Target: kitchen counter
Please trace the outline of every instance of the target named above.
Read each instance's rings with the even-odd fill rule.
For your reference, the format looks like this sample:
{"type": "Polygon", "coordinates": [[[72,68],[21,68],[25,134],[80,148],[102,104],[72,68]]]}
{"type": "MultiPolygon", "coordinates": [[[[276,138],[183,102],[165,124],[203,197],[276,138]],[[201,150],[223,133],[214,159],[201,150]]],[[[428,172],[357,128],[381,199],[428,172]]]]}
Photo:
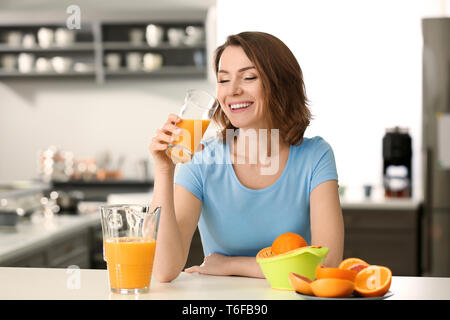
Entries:
{"type": "Polygon", "coordinates": [[[37,219],[28,219],[20,222],[14,227],[0,227],[0,264],[20,256],[33,252],[38,249],[46,246],[61,237],[65,237],[69,234],[78,232],[91,226],[100,224],[100,217],[98,213],[92,213],[83,215],[57,215],[52,218],[45,219],[42,215],[37,219]]]}
{"type": "MultiPolygon", "coordinates": [[[[227,277],[182,273],[173,281],[169,283],[159,283],[156,279],[152,279],[151,287],[149,293],[138,295],[123,295],[111,293],[108,286],[107,270],[73,269],[21,268],[0,268],[0,282],[2,286],[0,293],[0,300],[22,299],[41,300],[106,300],[110,299],[125,300],[134,300],[139,299],[150,300],[299,300],[303,299],[293,291],[286,291],[272,290],[265,279],[258,279],[242,277],[227,277]]],[[[395,294],[387,299],[396,300],[400,299],[405,300],[450,300],[450,278],[414,277],[402,277],[394,276],[390,290],[395,294]]]]}
{"type": "Polygon", "coordinates": [[[343,210],[348,209],[360,209],[365,210],[369,209],[382,210],[401,210],[405,211],[410,210],[417,210],[422,202],[420,199],[407,199],[395,198],[375,197],[367,199],[360,197],[357,198],[341,197],[340,200],[341,207],[343,210]]]}

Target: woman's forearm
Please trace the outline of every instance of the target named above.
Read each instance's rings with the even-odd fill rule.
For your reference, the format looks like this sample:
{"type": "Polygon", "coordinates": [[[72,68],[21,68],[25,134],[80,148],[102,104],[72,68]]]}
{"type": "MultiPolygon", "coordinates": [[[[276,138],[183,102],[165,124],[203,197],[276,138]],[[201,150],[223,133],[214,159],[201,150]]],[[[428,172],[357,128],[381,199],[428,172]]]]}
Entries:
{"type": "Polygon", "coordinates": [[[160,206],[162,207],[158,231],[157,244],[154,263],[153,274],[158,281],[165,282],[171,281],[177,277],[184,267],[185,261],[181,236],[176,219],[174,205],[174,188],[173,184],[174,178],[174,174],[173,170],[166,172],[161,172],[155,168],[155,174],[153,196],[152,205],[160,206]]]}
{"type": "Polygon", "coordinates": [[[197,272],[201,274],[205,274],[223,276],[241,276],[257,278],[265,278],[257,262],[255,257],[235,256],[228,256],[217,253],[213,253],[205,257],[204,262],[199,266],[193,266],[184,270],[185,272],[190,273],[197,272]]]}
{"type": "Polygon", "coordinates": [[[264,274],[256,261],[256,257],[250,257],[239,256],[235,257],[230,257],[230,269],[232,275],[243,276],[247,277],[260,278],[265,278],[264,274]]]}

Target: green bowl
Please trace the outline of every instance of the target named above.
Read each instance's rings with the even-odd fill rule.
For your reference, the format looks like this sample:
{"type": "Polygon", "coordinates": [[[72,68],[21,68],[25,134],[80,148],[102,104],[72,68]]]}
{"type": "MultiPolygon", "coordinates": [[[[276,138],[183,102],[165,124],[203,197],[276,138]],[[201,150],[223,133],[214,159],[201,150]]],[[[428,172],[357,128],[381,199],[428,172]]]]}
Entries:
{"type": "Polygon", "coordinates": [[[306,277],[312,280],[315,280],[315,271],[318,265],[322,263],[328,252],[328,247],[312,246],[308,246],[300,248],[281,254],[276,255],[271,252],[271,247],[264,248],[257,254],[256,259],[264,275],[273,289],[286,290],[294,290],[290,284],[288,276],[290,272],[293,272],[306,277]]]}

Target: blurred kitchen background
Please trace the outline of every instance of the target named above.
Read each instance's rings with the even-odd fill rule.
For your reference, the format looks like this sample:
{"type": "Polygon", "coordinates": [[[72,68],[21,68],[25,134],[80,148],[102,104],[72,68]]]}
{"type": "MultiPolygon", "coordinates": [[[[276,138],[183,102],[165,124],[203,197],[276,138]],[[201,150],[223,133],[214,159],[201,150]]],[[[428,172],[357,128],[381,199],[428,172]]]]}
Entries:
{"type": "MultiPolygon", "coordinates": [[[[264,31],[274,34],[289,46],[301,65],[314,119],[305,136],[320,135],[330,143],[335,153],[346,232],[344,257],[361,257],[370,263],[390,266],[395,275],[450,276],[450,29],[450,0],[316,0],[264,0],[133,0],[123,1],[1,0],[0,9],[0,265],[4,266],[104,268],[98,207],[102,203],[151,202],[154,169],[148,147],[155,130],[166,120],[168,113],[177,113],[187,90],[194,88],[216,92],[211,60],[214,49],[230,34],[246,31],[264,31]],[[78,23],[81,28],[71,30],[67,27],[78,23]]],[[[203,260],[201,240],[196,231],[187,265],[198,264],[203,260]]]]}

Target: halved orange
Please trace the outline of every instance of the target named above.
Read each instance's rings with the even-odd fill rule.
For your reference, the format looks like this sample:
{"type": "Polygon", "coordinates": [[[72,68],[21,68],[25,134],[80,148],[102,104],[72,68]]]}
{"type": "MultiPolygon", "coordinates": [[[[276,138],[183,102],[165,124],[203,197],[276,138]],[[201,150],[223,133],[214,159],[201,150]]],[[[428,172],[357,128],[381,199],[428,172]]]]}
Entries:
{"type": "Polygon", "coordinates": [[[357,271],[352,270],[348,270],[336,268],[329,268],[323,267],[319,265],[316,269],[316,279],[323,279],[328,278],[343,279],[351,281],[355,281],[354,280],[357,274],[357,271]]]}
{"type": "Polygon", "coordinates": [[[354,266],[360,264],[367,266],[369,266],[369,264],[363,260],[358,258],[347,258],[340,263],[338,267],[340,269],[344,269],[349,270],[354,266]]]}
{"type": "Polygon", "coordinates": [[[368,267],[369,266],[361,263],[357,263],[359,264],[352,265],[349,270],[353,270],[354,271],[359,272],[364,269],[368,267]]]}
{"type": "Polygon", "coordinates": [[[304,238],[299,235],[295,233],[288,232],[288,233],[281,234],[281,235],[276,238],[272,244],[272,249],[273,253],[278,254],[284,253],[301,247],[308,246],[307,242],[304,239],[304,238]]]}
{"type": "Polygon", "coordinates": [[[386,267],[382,266],[371,265],[358,273],[355,279],[355,291],[360,295],[366,297],[377,297],[385,295],[389,289],[391,284],[392,278],[392,273],[390,269],[386,267]]]}
{"type": "Polygon", "coordinates": [[[351,296],[354,290],[354,282],[347,280],[343,279],[329,278],[320,279],[313,281],[310,285],[315,296],[319,297],[336,298],[345,298],[351,296]]]}
{"type": "Polygon", "coordinates": [[[296,273],[290,272],[289,275],[289,282],[296,292],[307,295],[313,295],[313,292],[311,286],[312,281],[308,278],[304,276],[300,275],[296,273]]]}

